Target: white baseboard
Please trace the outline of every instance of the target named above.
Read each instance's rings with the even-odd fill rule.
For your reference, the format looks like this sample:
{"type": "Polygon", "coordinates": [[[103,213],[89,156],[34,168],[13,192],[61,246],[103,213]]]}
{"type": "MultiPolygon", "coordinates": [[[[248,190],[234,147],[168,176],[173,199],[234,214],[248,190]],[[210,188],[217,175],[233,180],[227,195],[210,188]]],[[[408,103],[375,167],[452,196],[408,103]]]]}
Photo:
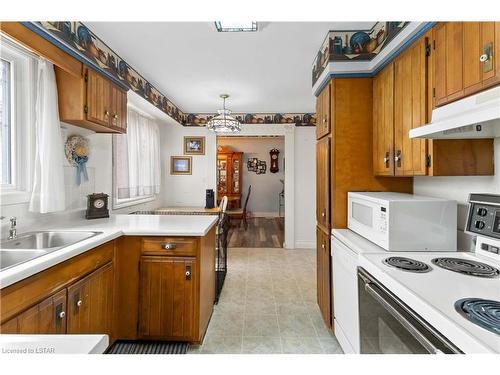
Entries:
{"type": "Polygon", "coordinates": [[[302,240],[296,240],[295,243],[295,248],[302,249],[315,249],[316,247],[316,241],[312,240],[313,241],[306,240],[300,241],[302,240]]]}

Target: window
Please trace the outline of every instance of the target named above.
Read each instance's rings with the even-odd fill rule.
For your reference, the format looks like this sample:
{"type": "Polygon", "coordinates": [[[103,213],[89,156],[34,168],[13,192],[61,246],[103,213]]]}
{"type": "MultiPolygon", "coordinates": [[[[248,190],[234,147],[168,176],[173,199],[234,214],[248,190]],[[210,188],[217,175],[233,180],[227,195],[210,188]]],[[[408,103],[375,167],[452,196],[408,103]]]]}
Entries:
{"type": "Polygon", "coordinates": [[[1,149],[1,155],[2,161],[0,165],[1,186],[10,186],[12,181],[12,176],[11,171],[12,167],[11,154],[11,73],[10,75],[11,67],[11,63],[3,59],[0,59],[0,127],[1,149]]]}
{"type": "Polygon", "coordinates": [[[113,208],[116,209],[154,200],[159,193],[161,174],[160,170],[159,135],[159,129],[155,122],[148,116],[129,106],[127,116],[127,134],[113,136],[113,208]]]}
{"type": "Polygon", "coordinates": [[[0,139],[0,179],[0,196],[2,205],[29,202],[33,167],[34,128],[35,94],[35,78],[36,57],[29,51],[0,35],[0,139]]]}

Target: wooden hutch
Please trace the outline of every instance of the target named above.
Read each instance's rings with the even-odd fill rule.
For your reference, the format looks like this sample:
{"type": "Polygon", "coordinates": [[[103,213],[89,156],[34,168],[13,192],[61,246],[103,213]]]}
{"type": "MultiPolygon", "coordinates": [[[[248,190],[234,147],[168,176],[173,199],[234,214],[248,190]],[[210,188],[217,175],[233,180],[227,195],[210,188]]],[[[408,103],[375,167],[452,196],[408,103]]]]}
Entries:
{"type": "Polygon", "coordinates": [[[223,196],[228,196],[228,208],[241,208],[242,169],[242,160],[243,152],[237,152],[226,146],[219,146],[217,150],[217,202],[219,203],[223,196]]]}

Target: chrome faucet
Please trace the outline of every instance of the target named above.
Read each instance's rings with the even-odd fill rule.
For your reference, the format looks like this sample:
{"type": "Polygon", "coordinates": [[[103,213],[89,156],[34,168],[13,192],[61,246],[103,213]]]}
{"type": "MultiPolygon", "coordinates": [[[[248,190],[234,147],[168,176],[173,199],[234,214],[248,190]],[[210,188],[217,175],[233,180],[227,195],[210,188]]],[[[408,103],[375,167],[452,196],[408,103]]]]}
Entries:
{"type": "Polygon", "coordinates": [[[8,238],[9,240],[14,239],[17,237],[17,231],[16,227],[17,223],[17,218],[15,217],[11,217],[10,220],[11,225],[9,231],[9,236],[8,238]]]}

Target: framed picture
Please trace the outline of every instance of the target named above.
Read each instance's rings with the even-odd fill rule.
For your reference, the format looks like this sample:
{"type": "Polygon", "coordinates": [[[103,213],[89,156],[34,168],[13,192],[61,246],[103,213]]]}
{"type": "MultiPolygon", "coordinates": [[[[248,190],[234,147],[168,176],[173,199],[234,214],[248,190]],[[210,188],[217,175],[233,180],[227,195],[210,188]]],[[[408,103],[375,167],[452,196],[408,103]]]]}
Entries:
{"type": "Polygon", "coordinates": [[[184,154],[187,155],[205,155],[205,137],[184,136],[184,154]]]}
{"type": "Polygon", "coordinates": [[[173,175],[191,175],[192,173],[192,157],[190,156],[171,156],[171,163],[170,174],[173,175]]]}

